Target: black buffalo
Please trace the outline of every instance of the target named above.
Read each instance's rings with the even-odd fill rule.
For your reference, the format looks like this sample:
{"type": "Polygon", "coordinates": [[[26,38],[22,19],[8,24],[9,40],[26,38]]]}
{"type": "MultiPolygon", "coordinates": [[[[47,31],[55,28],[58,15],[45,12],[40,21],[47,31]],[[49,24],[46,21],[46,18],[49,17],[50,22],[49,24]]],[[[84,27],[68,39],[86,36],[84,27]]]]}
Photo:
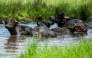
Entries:
{"type": "Polygon", "coordinates": [[[43,17],[36,17],[37,21],[37,25],[39,25],[41,23],[45,24],[48,28],[55,23],[51,20],[50,19],[46,19],[48,20],[41,18],[43,17]]]}
{"type": "Polygon", "coordinates": [[[81,32],[86,33],[87,31],[87,24],[83,21],[79,19],[73,19],[69,21],[62,27],[68,27],[66,28],[71,29],[69,30],[73,33],[78,33],[76,32],[81,33],[81,32]]]}
{"type": "Polygon", "coordinates": [[[27,26],[20,26],[18,21],[14,18],[8,18],[7,20],[3,21],[2,21],[4,25],[5,23],[5,28],[7,28],[11,35],[32,35],[32,28],[27,26]]]}
{"type": "Polygon", "coordinates": [[[71,34],[71,35],[79,37],[80,36],[86,35],[88,30],[87,24],[83,21],[79,19],[73,19],[71,20],[67,22],[66,22],[64,26],[51,29],[53,31],[58,35],[71,34]]]}
{"type": "Polygon", "coordinates": [[[56,12],[54,15],[50,16],[50,18],[49,19],[55,23],[59,24],[58,25],[58,27],[62,27],[67,21],[71,20],[70,17],[66,16],[65,15],[63,12],[64,11],[59,10],[57,11],[56,12]]]}
{"type": "Polygon", "coordinates": [[[43,20],[43,18],[41,17],[36,17],[37,21],[37,26],[39,23],[43,23],[48,27],[49,27],[55,23],[59,24],[58,25],[58,27],[62,27],[67,21],[71,20],[71,18],[67,16],[64,15],[63,11],[59,10],[57,11],[56,12],[56,13],[48,18],[47,20],[43,20]]]}

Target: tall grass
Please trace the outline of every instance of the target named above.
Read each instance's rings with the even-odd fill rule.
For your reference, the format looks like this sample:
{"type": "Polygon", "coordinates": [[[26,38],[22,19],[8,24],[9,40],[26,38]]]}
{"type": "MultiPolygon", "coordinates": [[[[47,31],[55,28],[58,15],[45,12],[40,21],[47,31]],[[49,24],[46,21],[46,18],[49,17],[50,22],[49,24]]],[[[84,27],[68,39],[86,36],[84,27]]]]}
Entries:
{"type": "Polygon", "coordinates": [[[88,19],[88,18],[92,17],[91,14],[92,16],[92,12],[91,9],[92,11],[92,6],[91,2],[92,2],[91,0],[6,0],[8,1],[4,0],[0,0],[0,16],[1,18],[5,18],[14,17],[19,19],[20,20],[26,21],[24,20],[28,21],[32,21],[33,19],[37,19],[34,17],[38,16],[42,16],[43,18],[47,18],[55,13],[55,11],[61,9],[59,10],[63,10],[63,11],[66,15],[71,16],[77,17],[83,19],[88,19]]]}
{"type": "Polygon", "coordinates": [[[27,48],[26,48],[24,53],[19,56],[15,57],[18,58],[92,58],[92,39],[86,39],[88,40],[83,40],[78,43],[77,45],[73,46],[69,45],[64,47],[54,46],[50,47],[49,48],[47,44],[45,47],[41,48],[37,48],[37,43],[33,42],[33,43],[27,45],[27,48]]]}

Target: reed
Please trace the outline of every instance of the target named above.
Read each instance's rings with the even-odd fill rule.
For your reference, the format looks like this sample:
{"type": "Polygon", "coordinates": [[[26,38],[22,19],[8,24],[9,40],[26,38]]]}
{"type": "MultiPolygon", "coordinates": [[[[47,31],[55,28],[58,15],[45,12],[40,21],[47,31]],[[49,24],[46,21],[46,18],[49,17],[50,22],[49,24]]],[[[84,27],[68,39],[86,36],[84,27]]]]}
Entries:
{"type": "Polygon", "coordinates": [[[91,12],[92,9],[91,4],[92,6],[91,2],[92,2],[91,0],[53,0],[55,1],[51,0],[6,0],[8,1],[4,0],[0,0],[0,18],[5,18],[14,17],[21,21],[29,21],[27,22],[32,21],[37,18],[35,17],[38,16],[42,16],[43,18],[47,18],[55,13],[56,10],[62,10],[65,14],[65,15],[73,17],[77,17],[83,19],[87,19],[91,17],[92,17],[92,10],[91,12]]]}

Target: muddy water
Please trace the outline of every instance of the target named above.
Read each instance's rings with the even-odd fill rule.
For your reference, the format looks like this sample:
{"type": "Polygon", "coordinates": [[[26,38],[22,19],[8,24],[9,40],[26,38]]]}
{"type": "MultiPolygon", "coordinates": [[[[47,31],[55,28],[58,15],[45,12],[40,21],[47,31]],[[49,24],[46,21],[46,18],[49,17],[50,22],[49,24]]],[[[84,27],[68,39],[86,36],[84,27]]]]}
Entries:
{"type": "MultiPolygon", "coordinates": [[[[24,48],[29,40],[31,42],[32,41],[32,37],[28,36],[30,37],[24,36],[10,36],[10,34],[6,28],[5,28],[3,24],[0,24],[0,56],[1,54],[0,58],[11,58],[15,56],[16,55],[20,55],[18,54],[23,53],[24,49],[24,48]]],[[[77,43],[80,39],[77,37],[73,37],[70,35],[60,35],[62,36],[57,36],[57,38],[44,39],[44,40],[39,41],[38,46],[39,47],[41,47],[46,46],[44,45],[48,43],[48,46],[59,45],[60,46],[64,46],[68,44],[74,45],[77,44],[77,43]]],[[[88,31],[88,34],[83,37],[88,38],[89,37],[90,38],[91,37],[92,39],[92,31],[90,28],[88,31]]],[[[32,24],[28,23],[29,24],[19,24],[22,25],[29,26],[33,28],[37,25],[36,24],[32,24]]],[[[57,27],[57,25],[55,24],[51,26],[50,29],[53,28],[57,27]]]]}

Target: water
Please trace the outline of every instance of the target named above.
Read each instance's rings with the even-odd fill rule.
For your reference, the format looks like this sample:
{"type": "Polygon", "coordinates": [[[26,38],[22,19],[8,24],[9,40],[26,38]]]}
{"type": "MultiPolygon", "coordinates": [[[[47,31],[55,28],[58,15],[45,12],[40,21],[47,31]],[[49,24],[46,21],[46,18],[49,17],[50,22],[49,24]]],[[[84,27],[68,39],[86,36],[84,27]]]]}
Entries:
{"type": "MultiPolygon", "coordinates": [[[[30,35],[29,37],[25,36],[20,36],[22,37],[18,36],[17,37],[15,36],[10,36],[10,34],[6,28],[5,28],[3,24],[0,24],[0,53],[1,57],[0,58],[11,58],[24,52],[24,49],[28,41],[32,41],[32,37],[30,35]]],[[[44,44],[48,44],[48,46],[58,45],[63,47],[64,46],[68,44],[74,45],[77,44],[77,43],[80,38],[78,39],[77,37],[73,37],[70,35],[60,35],[62,36],[57,36],[57,38],[44,39],[40,41],[39,40],[38,47],[42,47],[46,45],[44,44]]],[[[84,38],[90,38],[91,37],[92,39],[92,30],[90,29],[89,28],[88,33],[85,37],[84,35],[84,38]]],[[[28,23],[29,24],[19,24],[22,25],[29,26],[33,28],[37,25],[36,24],[32,24],[28,23]]],[[[55,24],[51,26],[50,29],[53,28],[57,27],[57,25],[55,24]]]]}

